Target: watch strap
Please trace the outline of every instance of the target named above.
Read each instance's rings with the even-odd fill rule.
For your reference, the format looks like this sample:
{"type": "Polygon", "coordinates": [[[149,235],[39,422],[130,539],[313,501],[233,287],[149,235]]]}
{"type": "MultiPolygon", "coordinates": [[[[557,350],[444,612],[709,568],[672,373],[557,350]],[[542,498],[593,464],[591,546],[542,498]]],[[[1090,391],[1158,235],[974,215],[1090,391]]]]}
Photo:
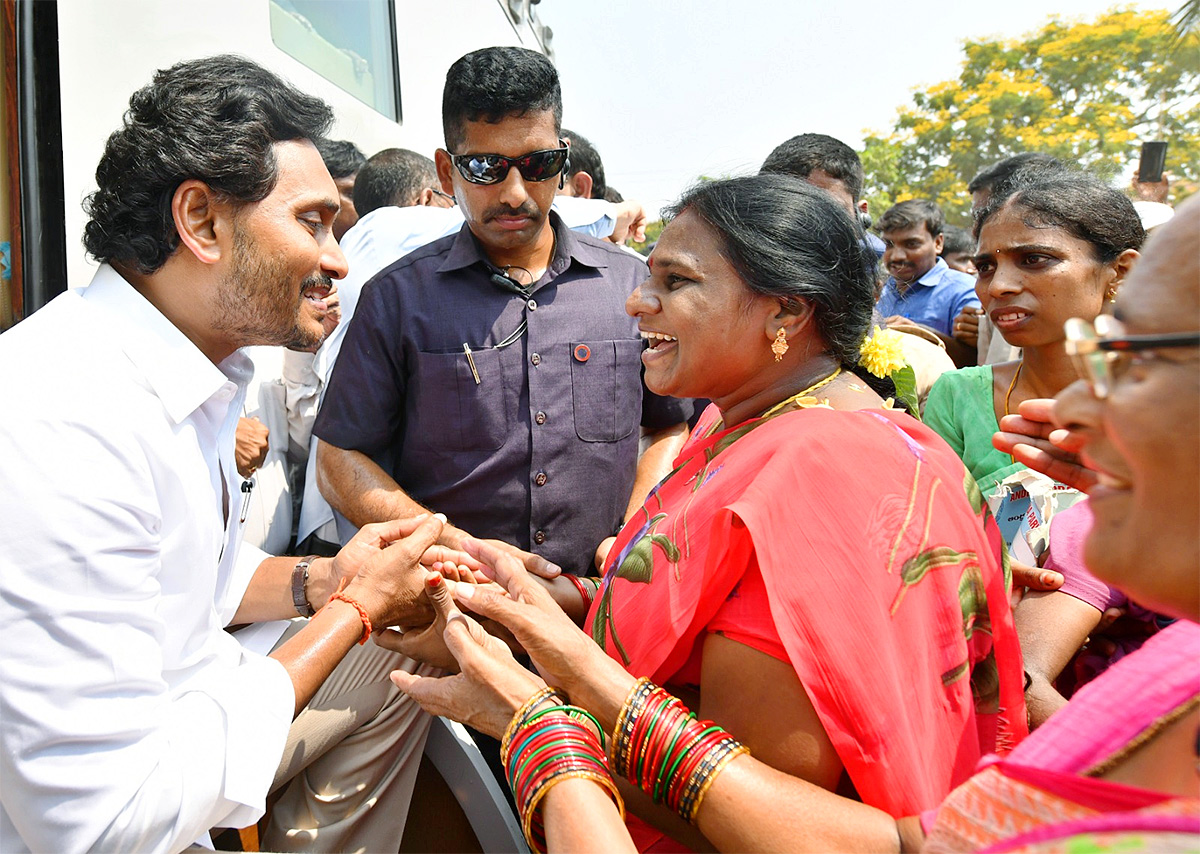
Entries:
{"type": "Polygon", "coordinates": [[[310,555],[301,559],[294,567],[291,580],[291,587],[293,603],[299,615],[303,617],[312,617],[316,612],[308,600],[307,589],[309,574],[309,566],[318,556],[310,555]]]}

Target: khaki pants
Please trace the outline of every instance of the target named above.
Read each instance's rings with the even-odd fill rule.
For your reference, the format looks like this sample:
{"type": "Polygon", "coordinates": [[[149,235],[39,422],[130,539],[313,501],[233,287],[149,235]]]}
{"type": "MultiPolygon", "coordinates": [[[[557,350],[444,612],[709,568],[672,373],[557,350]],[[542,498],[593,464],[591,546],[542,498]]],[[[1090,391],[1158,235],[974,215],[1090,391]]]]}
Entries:
{"type": "MultiPolygon", "coordinates": [[[[352,649],[293,722],[272,789],[283,792],[273,807],[260,847],[265,851],[397,852],[430,724],[430,717],[392,684],[387,674],[396,669],[425,674],[438,671],[370,643],[352,649]]],[[[281,644],[307,622],[297,619],[276,645],[281,644]]]]}

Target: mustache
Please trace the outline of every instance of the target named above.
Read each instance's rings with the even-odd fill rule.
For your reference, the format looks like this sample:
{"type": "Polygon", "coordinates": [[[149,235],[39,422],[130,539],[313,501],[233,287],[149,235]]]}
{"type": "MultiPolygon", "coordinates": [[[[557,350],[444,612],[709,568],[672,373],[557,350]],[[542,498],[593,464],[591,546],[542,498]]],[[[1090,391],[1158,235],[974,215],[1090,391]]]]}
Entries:
{"type": "Polygon", "coordinates": [[[505,205],[501,205],[490,208],[485,211],[484,220],[500,217],[507,217],[522,216],[535,219],[540,215],[540,211],[537,206],[531,201],[517,208],[505,205]]]}
{"type": "Polygon", "coordinates": [[[333,281],[332,277],[326,274],[315,274],[303,279],[301,286],[301,292],[309,288],[317,286],[323,286],[329,288],[333,288],[333,281]]]}

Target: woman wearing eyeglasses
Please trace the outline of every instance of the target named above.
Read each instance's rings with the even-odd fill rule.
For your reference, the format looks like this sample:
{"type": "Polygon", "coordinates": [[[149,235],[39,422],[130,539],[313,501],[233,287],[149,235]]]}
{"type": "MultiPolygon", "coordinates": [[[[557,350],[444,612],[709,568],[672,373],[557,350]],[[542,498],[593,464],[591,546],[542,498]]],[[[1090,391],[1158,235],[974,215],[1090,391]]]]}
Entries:
{"type": "MultiPolygon", "coordinates": [[[[642,358],[647,386],[656,393],[713,400],[667,478],[656,487],[616,540],[587,622],[595,651],[625,676],[648,677],[667,690],[645,688],[644,711],[630,716],[629,760],[646,792],[629,798],[630,810],[655,825],[631,822],[640,847],[704,844],[679,817],[692,818],[709,779],[747,747],[782,780],[808,781],[826,792],[851,792],[886,815],[903,816],[933,806],[972,770],[980,754],[1009,747],[1025,733],[1021,674],[996,531],[958,458],[936,435],[906,414],[889,408],[856,371],[871,320],[874,290],[851,219],[826,194],[793,177],[765,175],[702,184],[684,195],[650,259],[651,275],[625,303],[649,346],[642,358]],[[721,724],[713,729],[687,720],[679,701],[721,724]]],[[[521,808],[546,783],[545,744],[521,738],[508,754],[521,808]]]]}
{"type": "MultiPolygon", "coordinates": [[[[1037,179],[1015,187],[1010,195],[993,199],[976,215],[978,294],[988,315],[1009,343],[1022,349],[1022,360],[971,368],[943,375],[932,389],[923,415],[927,424],[944,437],[964,461],[985,496],[990,496],[1006,478],[1026,467],[993,447],[991,440],[1000,420],[1028,399],[1053,397],[1079,376],[1067,348],[1064,324],[1071,317],[1103,325],[1107,311],[1138,254],[1144,235],[1137,213],[1124,195],[1086,175],[1037,179]]],[[[1085,502],[1054,517],[1045,569],[1064,576],[1062,590],[1027,595],[1015,610],[1028,679],[1026,698],[1031,726],[1037,726],[1064,704],[1079,671],[1080,685],[1158,628],[1157,615],[1128,603],[1120,593],[1090,577],[1078,555],[1078,544],[1086,534],[1090,516],[1085,502]],[[1127,611],[1114,633],[1122,638],[1101,657],[1094,650],[1072,661],[1107,609],[1127,611]]]]}
{"type": "Polygon", "coordinates": [[[452,586],[453,601],[510,628],[558,694],[547,694],[542,681],[517,665],[506,648],[456,609],[440,584],[433,588],[445,639],[463,669],[457,676],[434,680],[397,672],[392,678],[432,712],[467,720],[505,735],[510,757],[540,744],[538,760],[516,769],[518,781],[528,781],[532,767],[560,770],[533,792],[529,827],[549,850],[632,851],[613,793],[614,778],[648,776],[650,787],[681,766],[702,782],[688,803],[696,826],[718,850],[865,851],[1194,851],[1200,828],[1197,740],[1200,724],[1200,539],[1195,528],[1200,502],[1200,200],[1184,205],[1154,241],[1119,302],[1130,335],[1101,342],[1102,352],[1133,353],[1135,357],[1093,361],[1095,384],[1076,382],[1053,405],[1054,430],[1047,424],[1050,401],[1030,401],[1006,421],[997,447],[1061,481],[1089,490],[1098,520],[1087,541],[1087,558],[1097,575],[1180,620],[1076,696],[1063,712],[1001,760],[991,757],[935,811],[898,822],[885,812],[781,773],[756,757],[737,753],[716,770],[704,759],[720,750],[706,743],[680,750],[677,766],[664,767],[661,756],[645,755],[645,720],[664,717],[652,702],[655,695],[577,630],[516,561],[485,544],[468,542],[466,548],[487,564],[507,595],[486,587],[452,586]],[[584,708],[609,735],[607,762],[584,708]],[[1079,468],[1077,453],[1095,470],[1079,468]]]}

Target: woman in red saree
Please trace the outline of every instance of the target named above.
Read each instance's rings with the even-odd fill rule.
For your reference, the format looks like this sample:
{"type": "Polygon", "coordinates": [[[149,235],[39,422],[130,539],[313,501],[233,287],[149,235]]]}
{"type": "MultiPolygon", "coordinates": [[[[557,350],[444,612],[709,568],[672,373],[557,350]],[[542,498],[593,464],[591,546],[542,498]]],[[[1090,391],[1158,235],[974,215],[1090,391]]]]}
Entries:
{"type": "MultiPolygon", "coordinates": [[[[684,198],[651,257],[651,276],[626,303],[651,345],[644,356],[646,384],[658,393],[713,399],[669,476],[652,492],[610,550],[604,580],[587,622],[593,638],[631,673],[664,685],[734,734],[761,760],[832,790],[850,792],[897,817],[927,809],[968,776],[982,753],[1007,749],[1025,733],[1020,656],[1009,609],[998,534],[961,462],[937,436],[904,412],[891,409],[854,371],[871,319],[874,287],[860,260],[854,231],[824,194],[781,178],[761,177],[698,188],[684,198]]],[[[656,834],[632,822],[639,847],[652,846],[656,834]]]]}
{"type": "MultiPolygon", "coordinates": [[[[992,759],[919,823],[840,796],[773,768],[771,757],[736,755],[709,778],[706,797],[690,818],[718,850],[914,851],[924,843],[929,851],[1195,851],[1200,832],[1197,729],[1200,725],[1200,586],[1200,543],[1195,524],[1200,507],[1200,372],[1197,367],[1200,261],[1196,248],[1199,201],[1184,205],[1132,273],[1117,307],[1128,332],[1094,344],[1085,355],[1091,380],[1074,383],[1054,403],[1051,432],[1049,401],[1029,402],[1002,423],[996,446],[1050,476],[1088,492],[1097,520],[1086,542],[1085,557],[1093,573],[1157,610],[1181,619],[1085,688],[1058,714],[1004,758],[992,759]],[[1095,471],[1081,469],[1076,453],[1095,471]]],[[[581,633],[516,561],[486,544],[468,542],[465,549],[488,564],[504,592],[464,585],[453,587],[455,601],[510,628],[549,683],[592,714],[615,742],[639,689],[635,679],[581,633]]],[[[395,673],[392,678],[426,708],[500,733],[543,682],[516,665],[507,649],[443,599],[440,623],[462,673],[440,680],[395,673]]],[[[546,793],[541,813],[548,850],[632,850],[616,806],[592,779],[564,779],[546,793]]],[[[698,445],[703,476],[682,475],[702,492],[725,474],[736,444],[708,459],[698,445]]],[[[857,611],[836,601],[856,597],[853,575],[818,604],[858,626],[857,611]]],[[[750,488],[713,517],[743,512],[752,497],[766,503],[789,500],[750,488]]],[[[628,657],[639,627],[617,620],[618,635],[628,657]]],[[[933,567],[901,600],[899,615],[922,586],[944,570],[933,567]]],[[[804,457],[806,466],[822,453],[841,454],[841,446],[833,439],[804,457]]],[[[805,518],[803,539],[818,540],[826,528],[805,518]]],[[[737,444],[766,434],[781,416],[746,433],[737,444]]],[[[865,488],[856,518],[869,517],[870,493],[865,488]]],[[[762,704],[755,711],[762,718],[779,719],[779,710],[762,704]]],[[[759,465],[771,469],[778,457],[766,447],[759,465]]],[[[669,552],[682,546],[649,539],[652,548],[669,552]]],[[[854,535],[868,541],[872,527],[865,520],[854,535]]],[[[809,503],[825,500],[815,488],[802,493],[809,503]]],[[[695,520],[698,501],[686,510],[689,532],[695,520]]],[[[673,575],[670,557],[652,572],[673,575]]],[[[878,678],[880,668],[867,665],[862,680],[878,678]]],[[[643,774],[614,765],[612,777],[643,774]]],[[[810,408],[798,417],[839,415],[810,408]]]]}

